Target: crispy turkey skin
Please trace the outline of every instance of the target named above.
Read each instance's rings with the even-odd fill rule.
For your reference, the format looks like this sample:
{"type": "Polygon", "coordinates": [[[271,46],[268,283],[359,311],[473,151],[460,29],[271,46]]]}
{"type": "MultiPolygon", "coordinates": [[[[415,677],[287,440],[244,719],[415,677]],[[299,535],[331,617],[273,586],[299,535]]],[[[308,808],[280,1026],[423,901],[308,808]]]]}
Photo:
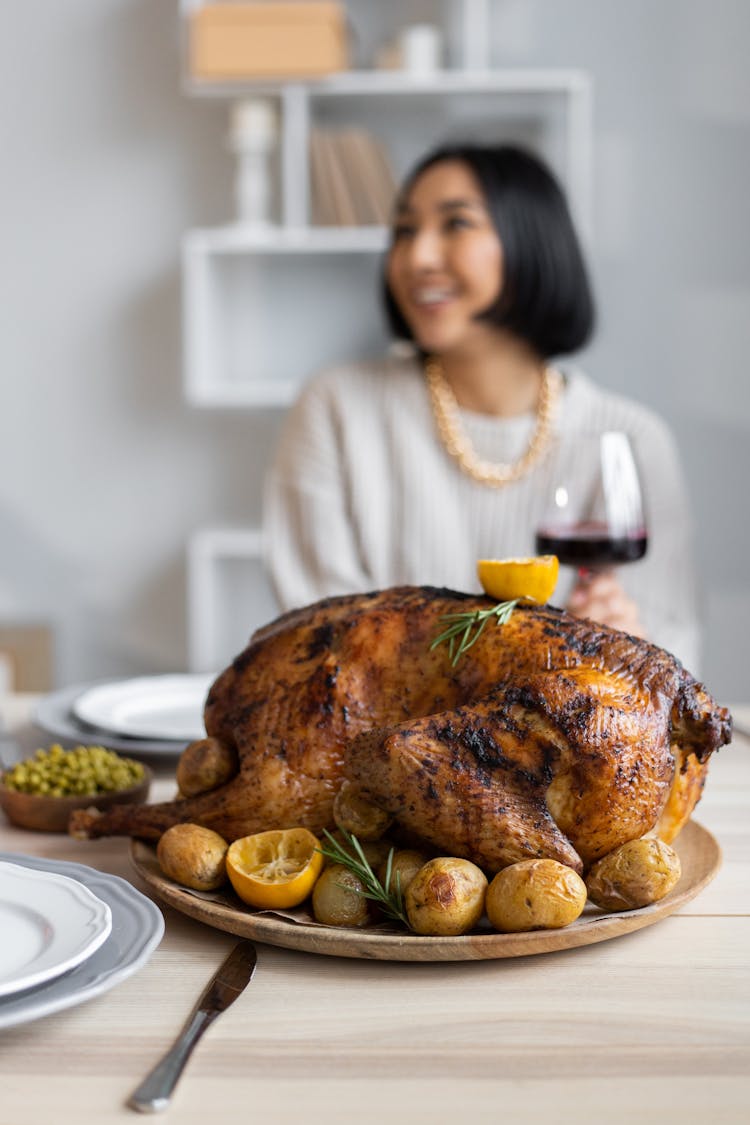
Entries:
{"type": "Polygon", "coordinates": [[[333,825],[332,802],[344,776],[354,781],[368,799],[390,811],[404,829],[450,854],[469,857],[490,872],[529,856],[550,856],[580,870],[621,843],[655,829],[666,839],[673,839],[699,799],[710,754],[731,739],[731,718],[669,653],[643,641],[548,607],[519,603],[506,625],[490,625],[454,668],[445,645],[430,649],[446,614],[488,608],[492,599],[428,587],[401,587],[327,600],[283,616],[257,632],[248,646],[214,682],[205,707],[206,732],[230,748],[240,762],[237,775],[219,788],[197,796],[151,806],[117,806],[104,815],[73,814],[70,830],[79,837],[124,834],[154,840],[172,824],[190,820],[214,829],[230,840],[269,828],[304,825],[317,832],[333,825]]]}

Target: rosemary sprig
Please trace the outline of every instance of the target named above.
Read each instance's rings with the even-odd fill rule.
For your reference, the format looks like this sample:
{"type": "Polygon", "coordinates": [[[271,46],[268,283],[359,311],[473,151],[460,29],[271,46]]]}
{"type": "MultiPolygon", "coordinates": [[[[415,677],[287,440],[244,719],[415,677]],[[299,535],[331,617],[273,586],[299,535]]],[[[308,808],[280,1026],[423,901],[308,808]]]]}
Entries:
{"type": "Polygon", "coordinates": [[[461,656],[471,648],[481,635],[488,622],[494,617],[497,624],[506,624],[520,599],[514,599],[509,601],[501,602],[486,610],[478,610],[469,612],[448,614],[441,616],[440,620],[448,626],[431,642],[430,651],[434,650],[440,644],[448,642],[451,663],[454,668],[461,656]]]}
{"type": "Polygon", "coordinates": [[[349,849],[344,848],[328,831],[324,830],[327,843],[318,849],[322,855],[333,862],[341,864],[358,876],[364,886],[362,891],[350,888],[363,897],[377,902],[385,915],[409,927],[400,884],[400,876],[397,871],[391,888],[391,876],[394,848],[390,849],[386,863],[385,878],[383,884],[379,881],[365,855],[358,838],[345,830],[340,829],[349,849]]]}

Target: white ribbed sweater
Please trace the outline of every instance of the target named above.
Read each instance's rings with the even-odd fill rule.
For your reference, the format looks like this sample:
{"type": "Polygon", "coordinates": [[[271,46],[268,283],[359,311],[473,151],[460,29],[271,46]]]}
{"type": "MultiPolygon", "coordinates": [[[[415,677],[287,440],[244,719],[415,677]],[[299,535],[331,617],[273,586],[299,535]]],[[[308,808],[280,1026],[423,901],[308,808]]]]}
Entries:
{"type": "MultiPolygon", "coordinates": [[[[551,457],[544,459],[523,479],[498,489],[479,485],[460,471],[439,442],[421,369],[413,359],[391,358],[331,370],[311,379],[288,415],[265,492],[265,536],[269,571],[282,608],[293,608],[330,595],[365,591],[403,583],[444,586],[467,591],[478,590],[476,559],[535,554],[534,536],[551,484],[551,457]]],[[[634,402],[601,389],[580,372],[567,371],[556,425],[562,455],[575,450],[576,436],[589,431],[624,430],[633,438],[643,479],[649,518],[649,547],[645,559],[620,569],[621,583],[637,603],[650,638],[676,654],[695,675],[698,671],[698,633],[688,505],[675,444],[667,427],[653,412],[634,402]]],[[[492,462],[514,461],[527,446],[534,421],[532,414],[507,419],[461,411],[462,422],[479,455],[492,462]]],[[[572,574],[562,572],[554,602],[564,606],[572,583],[572,574]]]]}

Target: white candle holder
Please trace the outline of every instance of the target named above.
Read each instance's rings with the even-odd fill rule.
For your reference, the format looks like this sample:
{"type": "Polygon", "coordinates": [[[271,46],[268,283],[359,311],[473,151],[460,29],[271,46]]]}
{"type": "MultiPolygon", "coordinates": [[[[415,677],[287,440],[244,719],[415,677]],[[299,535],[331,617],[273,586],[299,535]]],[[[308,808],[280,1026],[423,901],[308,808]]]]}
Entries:
{"type": "Polygon", "coordinates": [[[268,98],[253,98],[235,102],[231,110],[228,144],[237,161],[234,192],[237,223],[244,226],[267,227],[273,225],[273,160],[277,146],[278,128],[274,103],[268,98]]]}

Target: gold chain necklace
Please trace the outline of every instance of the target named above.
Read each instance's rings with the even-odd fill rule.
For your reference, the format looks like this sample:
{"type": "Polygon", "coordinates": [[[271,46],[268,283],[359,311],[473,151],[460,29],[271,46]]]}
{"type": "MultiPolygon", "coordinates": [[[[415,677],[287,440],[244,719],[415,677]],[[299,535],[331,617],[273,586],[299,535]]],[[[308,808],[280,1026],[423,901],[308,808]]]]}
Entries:
{"type": "Polygon", "coordinates": [[[483,460],[477,454],[463,428],[459,415],[459,407],[454,393],[445,377],[440,360],[432,356],[425,362],[425,372],[432,408],[441,442],[448,453],[458,464],[463,472],[480,483],[493,487],[500,487],[518,479],[527,473],[543,453],[549,441],[561,382],[560,373],[549,367],[545,368],[542,377],[535,427],[526,450],[516,461],[506,464],[497,464],[483,460]]]}

